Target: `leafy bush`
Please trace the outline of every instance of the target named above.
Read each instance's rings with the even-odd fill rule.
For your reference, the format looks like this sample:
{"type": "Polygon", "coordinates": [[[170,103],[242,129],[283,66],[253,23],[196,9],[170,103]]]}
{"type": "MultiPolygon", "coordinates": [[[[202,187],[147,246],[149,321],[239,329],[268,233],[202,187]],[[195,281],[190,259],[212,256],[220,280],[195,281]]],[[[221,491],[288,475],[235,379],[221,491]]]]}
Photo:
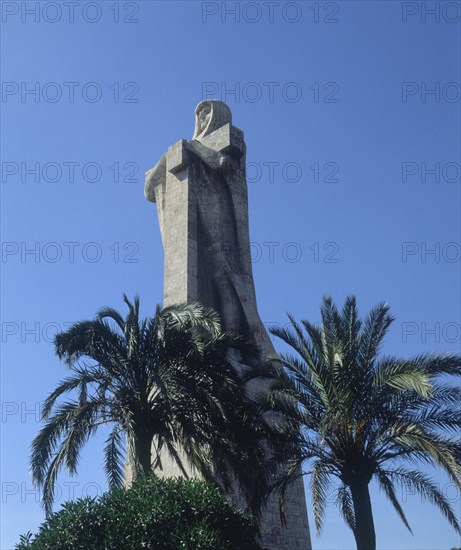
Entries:
{"type": "Polygon", "coordinates": [[[242,511],[235,510],[213,485],[197,480],[171,479],[160,479],[153,475],[138,479],[129,489],[114,489],[99,498],[87,498],[65,503],[60,511],[54,513],[40,526],[38,534],[34,537],[29,533],[21,537],[21,542],[15,546],[16,550],[144,550],[256,550],[260,548],[256,541],[258,530],[252,517],[242,511]]]}

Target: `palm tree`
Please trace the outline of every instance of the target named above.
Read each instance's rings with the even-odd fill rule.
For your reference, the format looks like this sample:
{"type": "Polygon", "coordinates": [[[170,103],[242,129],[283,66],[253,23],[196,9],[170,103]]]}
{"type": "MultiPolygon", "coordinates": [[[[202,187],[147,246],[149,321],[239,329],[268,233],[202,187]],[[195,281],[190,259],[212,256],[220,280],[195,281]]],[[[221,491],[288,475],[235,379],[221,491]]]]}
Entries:
{"type": "Polygon", "coordinates": [[[253,346],[242,338],[222,332],[218,314],[196,303],[157,308],[155,317],[139,321],[139,298],[132,303],[124,295],[124,300],[129,310],[125,318],[113,308],[102,308],[94,320],[79,322],[55,337],[55,351],[73,373],[60,383],[44,402],[42,413],[45,424],[32,444],[31,467],[34,484],[43,487],[43,504],[47,513],[51,511],[55,484],[59,470],[64,467],[74,476],[82,447],[99,426],[109,424],[112,429],[105,443],[104,466],[110,488],[122,485],[125,450],[135,478],[162,467],[161,458],[165,452],[170,455],[187,478],[180,450],[184,451],[188,461],[206,479],[213,479],[227,491],[237,483],[246,501],[257,515],[267,491],[271,465],[265,457],[265,449],[259,441],[269,437],[271,428],[264,419],[257,399],[248,399],[246,383],[253,375],[236,368],[235,356],[253,353],[253,346]],[[76,399],[58,403],[59,399],[69,392],[76,392],[76,399]]]}
{"type": "Polygon", "coordinates": [[[272,332],[295,350],[299,356],[287,354],[280,356],[288,376],[277,384],[272,393],[275,408],[284,412],[291,419],[299,450],[292,459],[285,478],[279,483],[283,492],[290,479],[298,475],[300,464],[308,462],[316,528],[320,534],[329,489],[335,476],[338,480],[333,486],[336,502],[344,519],[352,530],[359,550],[374,550],[376,546],[374,524],[368,483],[374,479],[383,490],[407,528],[411,530],[397,498],[396,484],[415,490],[430,500],[442,513],[457,532],[461,532],[459,522],[448,500],[427,475],[410,464],[430,464],[443,469],[457,486],[461,488],[461,387],[452,383],[453,376],[461,376],[461,357],[454,355],[421,354],[411,359],[400,359],[390,356],[379,356],[383,339],[394,319],[389,313],[389,307],[382,303],[373,308],[363,322],[359,319],[355,297],[348,297],[341,312],[337,310],[330,297],[325,297],[321,309],[321,328],[304,320],[299,324],[289,315],[293,329],[273,328],[272,332]]]}

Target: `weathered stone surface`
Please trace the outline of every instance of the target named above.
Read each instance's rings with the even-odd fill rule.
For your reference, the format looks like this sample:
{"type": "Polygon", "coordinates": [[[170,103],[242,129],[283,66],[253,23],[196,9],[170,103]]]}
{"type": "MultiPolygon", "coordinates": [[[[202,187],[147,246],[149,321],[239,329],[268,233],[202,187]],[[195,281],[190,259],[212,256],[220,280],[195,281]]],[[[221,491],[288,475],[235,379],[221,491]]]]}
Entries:
{"type": "MultiPolygon", "coordinates": [[[[256,341],[263,356],[273,355],[275,351],[258,313],[257,308],[250,253],[246,172],[246,149],[243,132],[233,125],[230,109],[222,101],[201,101],[196,110],[196,122],[193,140],[181,140],[171,146],[155,167],[146,173],[145,196],[150,202],[156,202],[164,251],[164,305],[197,300],[219,312],[225,329],[235,333],[244,334],[256,341]]],[[[287,526],[283,528],[280,521],[277,498],[269,502],[262,523],[263,545],[270,550],[311,549],[303,482],[300,478],[291,488],[287,496],[287,526]]],[[[162,475],[180,475],[179,469],[165,456],[162,475]]]]}

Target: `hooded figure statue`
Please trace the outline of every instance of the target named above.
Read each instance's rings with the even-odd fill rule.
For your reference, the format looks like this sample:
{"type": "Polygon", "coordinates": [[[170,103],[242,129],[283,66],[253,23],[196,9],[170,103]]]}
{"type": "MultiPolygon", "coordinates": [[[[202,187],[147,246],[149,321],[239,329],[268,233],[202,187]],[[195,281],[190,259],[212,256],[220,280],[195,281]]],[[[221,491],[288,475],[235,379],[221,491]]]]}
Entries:
{"type": "Polygon", "coordinates": [[[169,169],[167,158],[172,149],[162,157],[157,165],[146,174],[145,196],[150,201],[157,203],[163,246],[167,255],[168,233],[174,230],[174,221],[170,216],[168,224],[166,209],[172,208],[172,199],[168,200],[169,178],[180,177],[187,168],[187,182],[188,188],[187,207],[191,212],[188,222],[187,239],[194,244],[187,252],[195,258],[188,259],[189,277],[197,280],[193,291],[188,293],[187,301],[198,301],[220,313],[224,330],[244,335],[256,342],[262,354],[266,356],[275,353],[257,310],[251,260],[248,221],[248,199],[246,177],[246,149],[242,132],[233,126],[231,111],[225,103],[217,100],[204,100],[195,109],[195,130],[192,140],[180,142],[183,150],[181,168],[174,176],[169,169]],[[229,142],[219,143],[228,136],[229,142]]]}

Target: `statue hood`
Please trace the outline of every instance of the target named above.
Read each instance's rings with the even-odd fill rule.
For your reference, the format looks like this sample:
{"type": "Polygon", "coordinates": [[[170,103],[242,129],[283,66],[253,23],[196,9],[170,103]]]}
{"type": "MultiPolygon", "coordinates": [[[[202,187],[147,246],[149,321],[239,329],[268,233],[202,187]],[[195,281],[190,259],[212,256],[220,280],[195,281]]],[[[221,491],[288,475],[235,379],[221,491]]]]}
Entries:
{"type": "Polygon", "coordinates": [[[228,123],[232,124],[232,116],[230,108],[223,102],[219,100],[204,100],[198,104],[195,110],[195,129],[193,139],[202,138],[228,123]],[[207,106],[211,109],[210,110],[205,128],[200,131],[200,123],[198,117],[198,113],[202,107],[207,106]]]}

